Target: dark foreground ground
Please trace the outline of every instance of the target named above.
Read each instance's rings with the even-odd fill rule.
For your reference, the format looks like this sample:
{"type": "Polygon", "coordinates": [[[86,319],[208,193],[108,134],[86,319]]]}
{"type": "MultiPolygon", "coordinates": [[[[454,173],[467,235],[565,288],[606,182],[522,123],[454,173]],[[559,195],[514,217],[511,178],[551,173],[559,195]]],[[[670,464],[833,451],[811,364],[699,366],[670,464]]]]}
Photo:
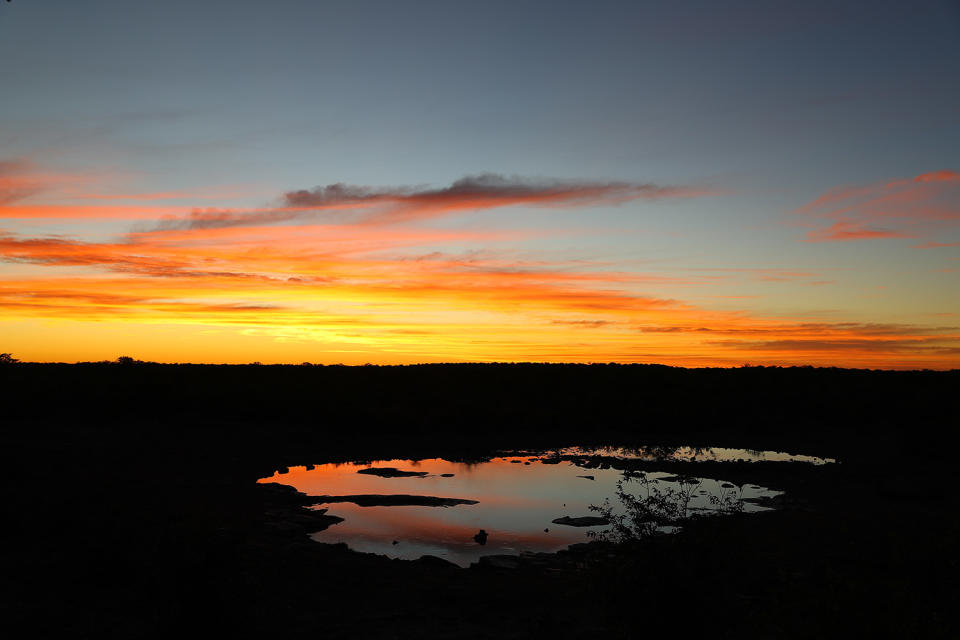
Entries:
{"type": "Polygon", "coordinates": [[[398,638],[413,637],[636,637],[653,634],[708,634],[713,637],[803,637],[846,636],[957,637],[959,514],[955,447],[960,373],[782,369],[686,370],[652,366],[443,365],[414,367],[221,367],[148,365],[15,365],[1,366],[4,535],[0,558],[7,595],[0,602],[5,627],[30,629],[37,637],[166,636],[194,631],[239,636],[398,638]],[[567,556],[557,567],[465,570],[365,556],[310,542],[293,494],[254,483],[282,466],[384,457],[482,457],[499,449],[603,444],[736,446],[838,457],[835,466],[771,465],[727,467],[719,476],[788,490],[788,504],[779,512],[701,521],[680,534],[629,547],[567,556]]]}

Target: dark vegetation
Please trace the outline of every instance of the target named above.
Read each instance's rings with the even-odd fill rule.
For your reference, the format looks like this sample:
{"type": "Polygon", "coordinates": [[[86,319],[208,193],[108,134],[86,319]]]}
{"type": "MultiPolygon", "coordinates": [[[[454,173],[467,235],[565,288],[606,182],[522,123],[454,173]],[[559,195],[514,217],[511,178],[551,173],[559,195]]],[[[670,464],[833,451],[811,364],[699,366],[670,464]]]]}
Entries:
{"type": "MultiPolygon", "coordinates": [[[[903,372],[800,368],[679,369],[659,366],[573,365],[440,365],[400,367],[158,365],[131,360],[122,362],[67,365],[4,362],[0,368],[3,414],[5,540],[2,549],[3,576],[15,595],[2,600],[3,616],[10,629],[25,624],[37,635],[146,637],[200,630],[243,637],[281,633],[363,637],[529,637],[534,635],[630,637],[679,631],[722,637],[870,636],[956,637],[958,508],[955,439],[960,372],[903,372]],[[569,571],[454,569],[440,563],[391,561],[314,543],[305,536],[323,515],[303,516],[300,497],[253,482],[287,465],[432,456],[480,458],[499,449],[601,444],[730,446],[780,450],[839,458],[842,464],[817,468],[794,464],[729,465],[713,476],[787,490],[787,498],[776,513],[698,519],[677,536],[642,539],[571,564],[569,571]]],[[[674,473],[691,473],[679,462],[656,467],[674,473]]]]}
{"type": "Polygon", "coordinates": [[[591,531],[587,535],[597,540],[621,543],[640,542],[661,534],[663,528],[689,527],[692,521],[700,517],[712,517],[744,512],[744,504],[735,485],[721,488],[719,493],[708,496],[715,513],[707,514],[694,512],[689,506],[703,482],[695,477],[673,477],[677,481],[675,487],[662,486],[659,479],[650,479],[644,471],[626,471],[622,480],[618,481],[615,499],[619,504],[615,505],[609,498],[599,505],[591,505],[590,509],[601,515],[595,516],[611,526],[607,529],[591,531]],[[640,486],[634,489],[626,488],[628,483],[635,483],[640,486]]]}

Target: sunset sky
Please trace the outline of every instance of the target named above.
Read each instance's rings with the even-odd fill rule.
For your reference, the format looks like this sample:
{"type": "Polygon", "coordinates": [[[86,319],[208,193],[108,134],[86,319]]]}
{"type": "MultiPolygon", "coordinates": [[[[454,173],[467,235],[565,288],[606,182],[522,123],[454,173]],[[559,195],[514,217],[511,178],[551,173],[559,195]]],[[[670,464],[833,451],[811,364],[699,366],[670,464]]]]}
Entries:
{"type": "Polygon", "coordinates": [[[901,2],[500,2],[294,1],[13,0],[0,5],[0,350],[26,361],[87,361],[127,356],[165,362],[409,363],[447,361],[652,362],[686,366],[801,364],[888,368],[960,368],[960,4],[949,0],[901,2]]]}

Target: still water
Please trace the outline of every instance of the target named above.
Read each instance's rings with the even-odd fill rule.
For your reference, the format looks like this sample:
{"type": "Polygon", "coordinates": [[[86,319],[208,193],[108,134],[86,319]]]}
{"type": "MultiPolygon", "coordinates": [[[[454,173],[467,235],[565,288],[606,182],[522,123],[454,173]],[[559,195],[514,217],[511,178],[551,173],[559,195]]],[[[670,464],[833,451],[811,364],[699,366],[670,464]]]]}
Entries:
{"type": "MultiPolygon", "coordinates": [[[[319,496],[315,508],[323,508],[345,520],[311,536],[321,543],[346,543],[352,550],[411,560],[431,554],[465,567],[483,555],[531,552],[556,552],[571,544],[589,541],[588,531],[608,529],[606,525],[578,527],[552,523],[557,518],[597,515],[588,508],[614,499],[617,481],[623,479],[623,471],[607,468],[583,468],[566,459],[552,465],[533,455],[509,455],[478,463],[453,462],[442,459],[380,461],[373,463],[324,464],[311,467],[294,467],[258,481],[287,484],[311,496],[319,496]],[[477,502],[452,506],[360,506],[348,501],[332,501],[326,497],[410,495],[460,499],[477,502]],[[483,545],[474,539],[481,528],[488,533],[483,545]],[[397,477],[388,477],[391,469],[410,473],[397,477]]],[[[689,505],[693,511],[715,510],[708,497],[734,491],[743,499],[773,497],[779,493],[751,484],[735,487],[721,480],[703,479],[689,505]]],[[[675,475],[653,472],[646,475],[664,490],[679,487],[675,475]]],[[[764,511],[764,507],[746,502],[744,512],[764,511]]],[[[626,490],[636,493],[643,489],[635,483],[625,483],[626,490]]],[[[621,452],[621,456],[642,456],[621,452]]]]}

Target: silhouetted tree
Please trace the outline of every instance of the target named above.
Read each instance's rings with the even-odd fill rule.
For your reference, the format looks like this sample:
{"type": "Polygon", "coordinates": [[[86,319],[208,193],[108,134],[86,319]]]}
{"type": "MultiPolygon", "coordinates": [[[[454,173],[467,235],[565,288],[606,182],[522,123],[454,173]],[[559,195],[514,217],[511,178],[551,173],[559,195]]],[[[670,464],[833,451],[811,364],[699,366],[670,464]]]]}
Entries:
{"type": "MultiPolygon", "coordinates": [[[[649,478],[645,472],[624,472],[624,478],[617,483],[616,495],[621,507],[616,509],[607,498],[602,505],[589,505],[589,509],[609,521],[611,529],[603,531],[590,531],[587,536],[602,541],[623,542],[640,540],[655,535],[664,527],[679,527],[692,518],[690,503],[702,483],[700,478],[681,476],[676,478],[677,487],[660,488],[658,479],[649,478]],[[624,490],[624,481],[638,482],[643,487],[639,496],[624,490]]],[[[729,491],[725,489],[718,495],[710,495],[709,500],[715,513],[737,513],[743,511],[744,504],[739,491],[729,491]]]]}
{"type": "Polygon", "coordinates": [[[19,360],[13,357],[11,353],[0,353],[0,365],[7,364],[13,364],[19,362],[19,360]]]}

